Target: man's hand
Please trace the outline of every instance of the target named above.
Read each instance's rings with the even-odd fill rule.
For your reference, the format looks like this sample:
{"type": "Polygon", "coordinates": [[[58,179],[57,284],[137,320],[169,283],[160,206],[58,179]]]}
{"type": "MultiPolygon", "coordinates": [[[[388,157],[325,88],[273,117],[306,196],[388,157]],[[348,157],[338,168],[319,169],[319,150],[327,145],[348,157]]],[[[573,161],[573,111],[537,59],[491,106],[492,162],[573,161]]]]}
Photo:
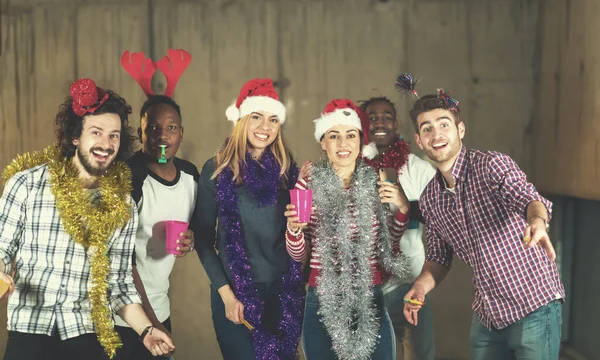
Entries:
{"type": "Polygon", "coordinates": [[[166,357],[171,355],[175,349],[175,347],[171,339],[167,334],[160,330],[155,328],[151,328],[144,338],[143,341],[144,346],[151,352],[153,356],[164,356],[166,357]]]}
{"type": "Polygon", "coordinates": [[[172,335],[168,329],[161,323],[156,324],[158,325],[152,325],[156,328],[155,329],[159,330],[163,332],[170,338],[172,337],[172,335]]]}
{"type": "MultiPolygon", "coordinates": [[[[418,311],[424,306],[405,302],[404,305],[404,315],[407,321],[411,324],[415,326],[418,324],[418,311]]],[[[411,300],[415,300],[420,302],[424,304],[425,300],[425,291],[422,286],[415,283],[411,289],[407,293],[404,297],[404,299],[411,300]]]]}
{"type": "Polygon", "coordinates": [[[194,232],[188,229],[188,230],[184,232],[179,234],[180,238],[177,241],[178,246],[176,248],[177,251],[182,252],[182,254],[176,254],[175,257],[184,257],[190,252],[194,250],[194,232]]]}
{"type": "Polygon", "coordinates": [[[0,289],[7,288],[6,289],[2,294],[1,290],[0,291],[0,300],[2,300],[8,298],[14,291],[14,283],[12,277],[3,273],[4,272],[0,272],[0,281],[4,282],[4,284],[0,284],[0,289]]]}
{"type": "Polygon", "coordinates": [[[542,246],[545,250],[549,258],[554,261],[556,258],[556,253],[547,233],[546,229],[546,225],[544,221],[540,218],[534,218],[531,223],[524,229],[524,233],[523,240],[526,244],[525,245],[526,250],[533,247],[537,245],[542,246]]]}

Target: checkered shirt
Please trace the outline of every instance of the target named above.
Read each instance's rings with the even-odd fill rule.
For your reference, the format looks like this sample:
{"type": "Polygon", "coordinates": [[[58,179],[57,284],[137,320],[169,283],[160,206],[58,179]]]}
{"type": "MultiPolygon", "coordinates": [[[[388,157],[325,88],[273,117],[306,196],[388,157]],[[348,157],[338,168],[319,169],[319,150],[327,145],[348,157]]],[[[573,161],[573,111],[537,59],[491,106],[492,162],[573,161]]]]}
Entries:
{"type": "Polygon", "coordinates": [[[509,156],[500,153],[469,150],[463,147],[452,170],[452,175],[456,181],[453,191],[448,190],[439,170],[420,198],[420,208],[426,221],[427,251],[427,260],[450,267],[454,253],[473,268],[474,301],[472,307],[482,324],[489,328],[502,329],[518,321],[536,309],[556,299],[564,298],[564,291],[555,262],[548,258],[542,246],[524,250],[523,233],[526,226],[526,208],[530,202],[536,200],[544,203],[550,215],[552,204],[538,193],[533,185],[527,181],[526,176],[509,156]]]}
{"type": "MultiPolygon", "coordinates": [[[[71,239],[64,229],[56,207],[55,199],[50,189],[48,165],[42,165],[16,174],[7,183],[0,201],[0,258],[6,265],[6,273],[10,273],[14,265],[15,290],[8,301],[8,330],[26,333],[51,335],[55,325],[62,340],[94,332],[89,295],[92,285],[90,269],[90,255],[86,249],[71,239]]],[[[108,277],[109,289],[109,302],[113,312],[120,310],[124,305],[141,302],[133,282],[131,260],[138,219],[134,201],[130,199],[132,206],[132,219],[121,229],[117,229],[110,240],[108,254],[111,266],[108,277]]],[[[94,196],[101,196],[98,191],[94,196]]]]}

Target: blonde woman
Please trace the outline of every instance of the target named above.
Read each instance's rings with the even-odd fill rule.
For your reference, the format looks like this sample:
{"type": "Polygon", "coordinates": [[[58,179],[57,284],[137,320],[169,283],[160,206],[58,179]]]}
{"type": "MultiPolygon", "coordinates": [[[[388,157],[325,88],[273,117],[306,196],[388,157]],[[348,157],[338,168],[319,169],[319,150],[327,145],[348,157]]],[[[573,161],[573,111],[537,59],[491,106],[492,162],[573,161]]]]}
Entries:
{"type": "Polygon", "coordinates": [[[197,252],[211,282],[211,300],[213,323],[223,358],[227,360],[279,358],[277,359],[295,359],[301,330],[304,296],[301,263],[292,261],[287,253],[285,243],[286,219],[283,214],[290,200],[288,191],[297,181],[298,169],[283,141],[280,129],[286,118],[285,107],[280,101],[270,79],[253,79],[243,86],[236,103],[226,110],[227,119],[234,122],[233,132],[216,156],[205,163],[200,176],[196,212],[192,226],[196,233],[197,252]]]}

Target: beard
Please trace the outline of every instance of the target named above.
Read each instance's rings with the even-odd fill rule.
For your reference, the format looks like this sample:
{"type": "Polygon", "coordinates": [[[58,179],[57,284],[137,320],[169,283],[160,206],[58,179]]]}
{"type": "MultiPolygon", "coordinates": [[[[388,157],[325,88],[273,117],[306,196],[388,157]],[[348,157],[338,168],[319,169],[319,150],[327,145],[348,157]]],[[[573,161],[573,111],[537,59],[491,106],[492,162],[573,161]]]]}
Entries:
{"type": "Polygon", "coordinates": [[[98,165],[96,166],[92,164],[91,155],[90,155],[92,151],[97,150],[103,151],[108,153],[110,157],[115,152],[112,150],[107,150],[97,147],[92,148],[87,152],[81,150],[80,146],[77,146],[76,154],[80,162],[88,174],[97,177],[103,175],[107,170],[112,163],[113,163],[114,159],[110,159],[104,164],[98,165]]]}
{"type": "Polygon", "coordinates": [[[430,159],[434,162],[440,164],[448,161],[454,157],[462,149],[462,144],[459,140],[454,142],[449,142],[447,146],[449,147],[446,152],[441,153],[437,153],[433,148],[424,148],[423,150],[426,155],[430,159]]]}

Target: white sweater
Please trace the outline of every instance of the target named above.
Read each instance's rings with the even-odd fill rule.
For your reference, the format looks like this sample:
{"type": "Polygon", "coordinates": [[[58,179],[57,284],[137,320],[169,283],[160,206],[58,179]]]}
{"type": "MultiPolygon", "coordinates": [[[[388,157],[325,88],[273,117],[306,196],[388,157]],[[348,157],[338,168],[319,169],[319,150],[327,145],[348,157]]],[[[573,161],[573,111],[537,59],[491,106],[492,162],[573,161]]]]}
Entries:
{"type": "MultiPolygon", "coordinates": [[[[411,283],[417,278],[421,271],[425,260],[425,248],[423,238],[424,226],[416,220],[411,219],[400,242],[401,251],[409,258],[409,275],[405,278],[392,277],[383,285],[383,292],[387,293],[393,290],[399,286],[406,283],[411,283]]],[[[410,154],[407,162],[398,172],[398,179],[409,201],[418,201],[421,194],[429,182],[434,176],[436,172],[435,168],[429,163],[413,154],[410,154]]]]}

